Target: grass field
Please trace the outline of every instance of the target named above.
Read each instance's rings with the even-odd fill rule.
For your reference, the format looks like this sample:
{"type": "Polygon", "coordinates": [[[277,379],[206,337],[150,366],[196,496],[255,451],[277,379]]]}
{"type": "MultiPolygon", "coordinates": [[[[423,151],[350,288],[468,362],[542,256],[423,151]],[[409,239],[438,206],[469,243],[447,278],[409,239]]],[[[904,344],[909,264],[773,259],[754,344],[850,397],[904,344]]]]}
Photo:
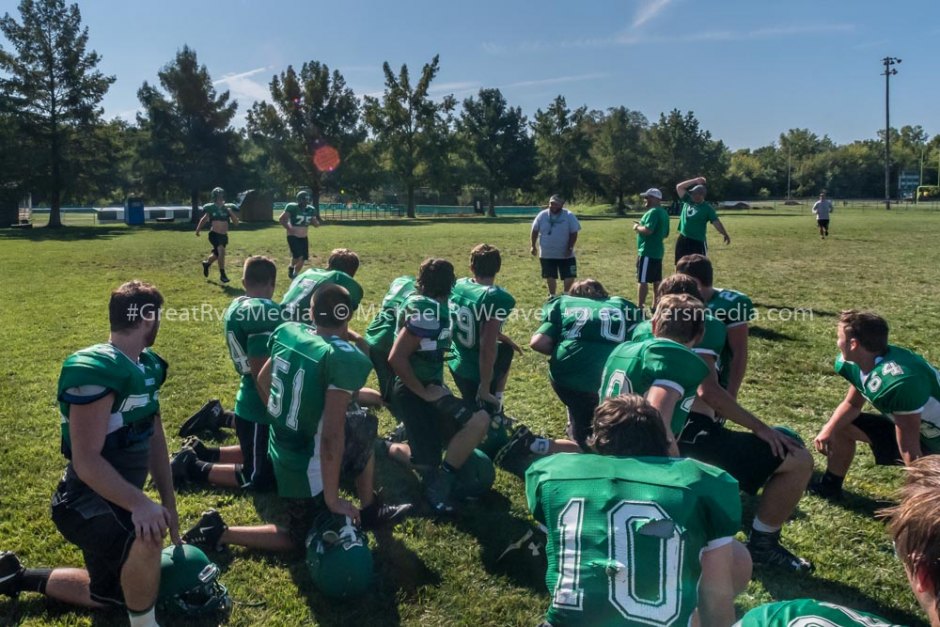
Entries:
{"type": "MultiPolygon", "coordinates": [[[[55,386],[62,359],[73,350],[107,339],[107,293],[119,283],[136,277],[156,283],[174,309],[211,306],[220,312],[241,289],[203,278],[199,264],[209,244],[180,225],[131,229],[119,226],[0,233],[0,549],[16,550],[29,565],[79,565],[80,553],[59,536],[48,515],[48,500],[65,463],[59,452],[55,386]]],[[[750,295],[762,316],[752,327],[750,364],[740,401],[770,423],[792,425],[809,442],[845,393],[846,384],[833,373],[836,313],[847,307],[874,308],[892,323],[892,342],[911,348],[940,364],[940,301],[937,297],[940,274],[935,252],[940,232],[940,215],[911,210],[900,212],[842,209],[833,216],[832,238],[820,242],[810,216],[727,215],[723,219],[734,241],[729,248],[712,241],[718,286],[732,287],[750,295]],[[770,309],[810,309],[795,320],[767,319],[770,309]]],[[[540,574],[504,569],[495,558],[528,527],[522,482],[500,471],[493,492],[447,524],[416,517],[373,545],[378,573],[375,592],[352,604],[336,604],[316,594],[299,558],[275,557],[239,550],[215,556],[224,570],[223,578],[236,602],[230,621],[234,625],[418,625],[534,625],[549,603],[540,574]]],[[[773,599],[813,596],[881,614],[899,624],[925,624],[874,510],[889,500],[901,477],[897,469],[875,467],[867,450],[861,452],[845,486],[853,495],[839,506],[806,496],[784,534],[786,544],[818,565],[812,577],[757,571],[748,591],[737,600],[740,612],[773,599]]],[[[465,219],[336,224],[311,232],[312,264],[323,263],[329,250],[340,245],[356,250],[364,262],[357,277],[366,291],[363,309],[379,302],[392,278],[413,271],[425,255],[447,256],[463,272],[470,246],[485,240],[502,248],[504,260],[499,282],[515,295],[523,314],[509,321],[504,331],[524,345],[538,324],[524,313],[537,309],[545,295],[536,263],[528,254],[528,220],[465,219]]],[[[173,448],[179,423],[206,400],[216,396],[231,408],[238,383],[221,334],[219,319],[164,321],[155,348],[171,365],[161,396],[164,420],[173,448]]],[[[599,278],[611,292],[634,298],[634,240],[628,219],[584,219],[579,248],[579,276],[599,278]]],[[[537,430],[562,435],[565,411],[550,389],[545,358],[528,350],[514,365],[506,396],[507,411],[537,430]]],[[[279,517],[274,499],[207,490],[184,492],[179,498],[180,525],[188,528],[207,507],[219,508],[229,523],[248,524],[279,517]]],[[[98,616],[47,603],[35,595],[23,595],[18,604],[0,598],[0,624],[48,625],[124,624],[120,612],[98,616]]],[[[238,276],[237,264],[249,254],[268,253],[285,265],[287,249],[282,228],[271,226],[232,229],[229,274],[238,276]]],[[[385,462],[378,478],[392,500],[420,498],[416,481],[385,462]]],[[[382,412],[382,432],[393,427],[389,413],[382,412]]],[[[277,298],[288,285],[285,275],[279,279],[277,298]]],[[[368,321],[357,320],[352,327],[362,331],[368,321]]],[[[747,526],[752,504],[745,504],[747,526]]]]}

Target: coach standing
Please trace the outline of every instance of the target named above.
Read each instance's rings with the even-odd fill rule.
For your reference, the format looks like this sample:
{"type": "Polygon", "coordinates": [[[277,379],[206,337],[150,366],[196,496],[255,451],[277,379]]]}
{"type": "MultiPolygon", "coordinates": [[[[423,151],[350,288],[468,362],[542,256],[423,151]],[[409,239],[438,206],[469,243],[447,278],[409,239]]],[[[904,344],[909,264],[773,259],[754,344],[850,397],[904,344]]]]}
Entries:
{"type": "Polygon", "coordinates": [[[731,239],[710,203],[705,201],[706,191],[706,177],[699,177],[679,183],[676,187],[677,194],[682,203],[682,209],[680,214],[679,233],[676,244],[675,253],[675,260],[676,264],[684,255],[695,254],[707,255],[706,229],[709,222],[722,234],[725,244],[730,244],[731,239]]]}
{"type": "Polygon", "coordinates": [[[639,222],[634,222],[633,229],[637,234],[637,279],[638,287],[637,306],[644,309],[649,283],[653,285],[653,308],[658,300],[658,289],[662,276],[662,263],[664,255],[664,239],[668,236],[670,228],[668,212],[661,206],[662,194],[658,188],[650,188],[640,196],[645,200],[646,211],[639,222]]]}
{"type": "Polygon", "coordinates": [[[536,246],[538,242],[538,255],[540,260],[542,277],[546,279],[549,297],[556,296],[557,277],[563,280],[563,290],[566,294],[577,275],[576,259],[574,249],[581,228],[579,222],[573,213],[563,208],[564,201],[559,195],[552,195],[549,201],[549,207],[538,214],[532,223],[531,236],[531,253],[534,257],[537,253],[536,246]]]}

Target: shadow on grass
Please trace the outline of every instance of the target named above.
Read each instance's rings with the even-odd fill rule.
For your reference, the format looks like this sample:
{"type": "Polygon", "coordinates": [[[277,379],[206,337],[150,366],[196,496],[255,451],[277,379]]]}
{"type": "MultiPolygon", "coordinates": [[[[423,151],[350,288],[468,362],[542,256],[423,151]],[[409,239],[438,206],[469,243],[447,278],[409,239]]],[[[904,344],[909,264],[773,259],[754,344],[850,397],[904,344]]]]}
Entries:
{"type": "Polygon", "coordinates": [[[843,497],[839,500],[824,500],[831,505],[837,507],[854,512],[860,515],[870,518],[876,518],[879,510],[894,505],[894,502],[885,500],[878,500],[843,489],[843,497]]]}
{"type": "Polygon", "coordinates": [[[65,227],[54,229],[50,229],[46,227],[37,227],[30,229],[0,229],[0,239],[39,241],[77,241],[91,239],[111,239],[133,233],[132,229],[122,226],[82,226],[80,227],[65,227]]]}
{"type": "Polygon", "coordinates": [[[794,307],[786,305],[756,302],[752,304],[756,307],[779,310],[785,310],[797,312],[802,311],[811,312],[813,316],[832,318],[838,317],[839,313],[821,310],[811,307],[794,307]]]}
{"type": "Polygon", "coordinates": [[[787,334],[771,329],[760,327],[750,326],[748,330],[748,336],[769,341],[796,341],[796,338],[787,334]]]}

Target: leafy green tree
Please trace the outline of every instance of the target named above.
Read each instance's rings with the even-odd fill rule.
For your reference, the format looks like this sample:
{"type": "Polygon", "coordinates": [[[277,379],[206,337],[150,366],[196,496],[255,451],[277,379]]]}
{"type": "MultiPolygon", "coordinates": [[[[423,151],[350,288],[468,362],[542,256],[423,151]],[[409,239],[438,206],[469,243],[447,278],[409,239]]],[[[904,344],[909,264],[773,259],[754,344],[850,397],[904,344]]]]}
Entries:
{"type": "Polygon", "coordinates": [[[303,64],[298,73],[291,65],[279,75],[273,77],[270,84],[271,102],[257,102],[248,113],[248,130],[250,135],[278,166],[283,175],[295,183],[301,182],[312,189],[314,204],[318,205],[321,191],[329,184],[338,189],[355,175],[360,145],[366,137],[366,131],[360,123],[359,102],[339,71],[330,72],[329,67],[315,60],[303,64]]]}
{"type": "Polygon", "coordinates": [[[61,227],[61,205],[63,189],[93,163],[77,161],[82,154],[77,140],[94,133],[101,122],[101,101],[115,78],[101,73],[97,68],[100,58],[97,52],[88,49],[89,30],[83,26],[78,4],[66,5],[64,0],[21,0],[19,6],[20,22],[8,13],[0,20],[0,29],[12,48],[12,52],[0,46],[0,90],[9,96],[10,103],[22,120],[20,128],[32,153],[33,182],[48,189],[51,208],[49,227],[61,227]]]}
{"type": "Polygon", "coordinates": [[[576,190],[590,178],[592,168],[590,151],[591,147],[590,137],[585,123],[587,108],[583,106],[574,110],[568,108],[565,98],[560,95],[544,110],[536,110],[533,126],[538,172],[536,179],[538,186],[543,193],[559,193],[567,200],[573,199],[576,190]]]}
{"type": "Polygon", "coordinates": [[[435,55],[431,62],[423,66],[419,79],[413,86],[407,65],[402,65],[397,76],[392,71],[388,62],[384,62],[385,89],[381,99],[370,96],[365,96],[364,115],[367,124],[374,134],[378,150],[383,155],[385,163],[405,188],[407,196],[407,215],[415,218],[415,191],[418,186],[447,154],[446,145],[450,143],[442,140],[442,131],[447,125],[441,118],[455,108],[454,97],[446,97],[440,102],[435,102],[429,95],[430,86],[439,71],[439,56],[435,55]]]}
{"type": "Polygon", "coordinates": [[[529,185],[535,174],[535,145],[528,133],[528,123],[520,108],[509,107],[499,89],[480,89],[477,98],[470,97],[464,100],[462,113],[457,125],[459,135],[470,169],[470,176],[488,191],[488,215],[495,217],[495,199],[497,194],[509,188],[523,188],[529,185]]]}
{"type": "Polygon", "coordinates": [[[138,97],[143,107],[143,113],[138,115],[138,123],[149,135],[149,142],[143,145],[141,157],[147,162],[144,168],[144,181],[147,191],[157,196],[163,188],[174,188],[189,196],[195,220],[199,203],[199,192],[226,181],[228,173],[237,169],[239,157],[237,135],[230,125],[237,109],[237,102],[229,102],[229,91],[217,93],[205,65],[199,65],[196,51],[185,45],[172,61],[157,73],[163,91],[145,81],[138,91],[138,97]]]}
{"type": "Polygon", "coordinates": [[[710,193],[721,196],[730,162],[730,153],[721,141],[712,139],[711,133],[700,128],[700,124],[691,110],[684,115],[677,109],[668,114],[661,114],[658,122],[652,125],[647,134],[647,146],[660,186],[664,189],[670,189],[679,181],[687,179],[693,176],[702,175],[708,177],[710,193]]]}
{"type": "Polygon", "coordinates": [[[643,177],[647,175],[648,160],[642,138],[648,126],[648,121],[644,115],[621,106],[609,109],[607,113],[600,118],[592,144],[593,159],[603,189],[608,196],[616,199],[618,212],[622,214],[625,209],[624,197],[628,190],[637,190],[643,186],[643,177]]]}

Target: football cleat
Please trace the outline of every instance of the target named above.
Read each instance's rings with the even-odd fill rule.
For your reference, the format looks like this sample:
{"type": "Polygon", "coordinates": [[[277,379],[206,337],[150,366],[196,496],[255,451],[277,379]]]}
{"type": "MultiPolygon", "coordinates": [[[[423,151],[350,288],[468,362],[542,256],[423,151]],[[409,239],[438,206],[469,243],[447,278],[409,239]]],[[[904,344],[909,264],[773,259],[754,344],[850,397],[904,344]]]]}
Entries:
{"type": "Polygon", "coordinates": [[[292,280],[295,276],[295,270],[293,265],[290,265],[288,269],[288,278],[292,280]]]}
{"type": "Polygon", "coordinates": [[[495,464],[515,475],[523,477],[531,459],[531,447],[537,438],[526,426],[522,425],[515,429],[506,445],[502,447],[495,457],[495,464]]]}
{"type": "Polygon", "coordinates": [[[441,516],[454,516],[457,512],[457,507],[452,497],[453,489],[457,479],[456,474],[438,469],[433,475],[426,487],[425,494],[426,499],[434,513],[441,516]]]}
{"type": "Polygon", "coordinates": [[[204,406],[185,421],[179,429],[179,437],[185,437],[192,436],[207,431],[217,431],[224,423],[226,413],[218,399],[211,399],[204,406]]]}
{"type": "Polygon", "coordinates": [[[370,505],[361,509],[360,514],[361,526],[363,530],[373,530],[381,528],[393,527],[407,517],[413,508],[413,505],[409,503],[388,505],[384,503],[378,493],[370,505]]]}
{"type": "Polygon", "coordinates": [[[190,448],[195,452],[198,459],[203,461],[207,461],[206,458],[209,448],[196,436],[190,436],[185,438],[181,448],[190,448]]]}
{"type": "Polygon", "coordinates": [[[843,491],[842,487],[832,483],[828,483],[819,478],[810,482],[806,490],[809,494],[834,502],[843,499],[843,491]]]}
{"type": "Polygon", "coordinates": [[[230,282],[230,280],[226,274],[224,273],[220,273],[220,281],[224,284],[226,284],[230,282]]]}
{"type": "Polygon", "coordinates": [[[190,481],[195,464],[199,461],[196,453],[192,448],[184,447],[175,453],[170,460],[170,465],[172,478],[174,489],[178,491],[190,481]]]}
{"type": "Polygon", "coordinates": [[[25,570],[16,554],[9,551],[2,551],[0,554],[0,594],[12,597],[16,597],[19,592],[19,584],[25,570]]]}
{"type": "Polygon", "coordinates": [[[407,441],[407,435],[404,423],[399,423],[389,434],[384,437],[384,441],[391,443],[401,443],[407,441]]]}
{"type": "Polygon", "coordinates": [[[207,261],[203,260],[201,263],[203,270],[204,277],[208,277],[209,273],[209,269],[211,264],[207,261]]]}
{"type": "Polygon", "coordinates": [[[228,528],[218,511],[214,509],[209,509],[203,513],[199,520],[196,524],[183,534],[182,538],[185,543],[194,545],[207,550],[212,550],[219,551],[223,549],[223,545],[221,542],[221,537],[228,528]]]}
{"type": "Polygon", "coordinates": [[[815,569],[814,565],[809,561],[794,554],[780,544],[780,531],[769,533],[758,532],[752,529],[747,543],[747,547],[755,565],[773,567],[797,573],[810,573],[815,569]]]}

